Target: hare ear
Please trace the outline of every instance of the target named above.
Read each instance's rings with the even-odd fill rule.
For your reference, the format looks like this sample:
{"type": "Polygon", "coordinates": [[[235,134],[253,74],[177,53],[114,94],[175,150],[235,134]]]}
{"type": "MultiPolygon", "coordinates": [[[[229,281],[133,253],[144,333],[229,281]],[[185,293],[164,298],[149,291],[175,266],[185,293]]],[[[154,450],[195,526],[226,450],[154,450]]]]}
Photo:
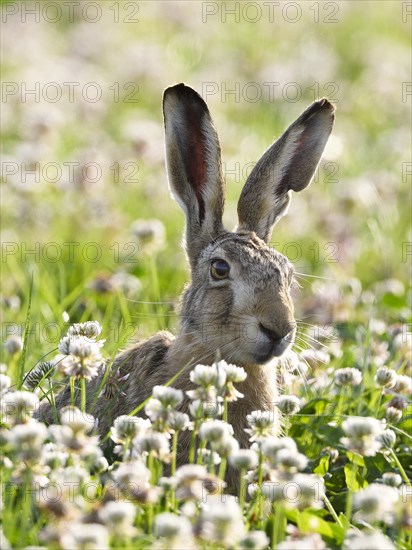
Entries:
{"type": "Polygon", "coordinates": [[[287,211],[291,196],[290,190],[300,191],[308,186],[314,174],[323,152],[333,126],[335,107],[325,98],[313,103],[285,132],[264,154],[254,167],[245,184],[238,203],[239,224],[237,231],[254,231],[261,238],[267,242],[270,238],[272,229],[275,224],[287,211]]]}
{"type": "Polygon", "coordinates": [[[220,144],[206,102],[192,89],[182,84],[165,89],[163,100],[166,148],[166,161],[169,184],[172,194],[182,208],[186,216],[186,248],[192,268],[203,247],[210,242],[223,231],[222,220],[224,205],[224,186],[222,174],[220,144]]]}

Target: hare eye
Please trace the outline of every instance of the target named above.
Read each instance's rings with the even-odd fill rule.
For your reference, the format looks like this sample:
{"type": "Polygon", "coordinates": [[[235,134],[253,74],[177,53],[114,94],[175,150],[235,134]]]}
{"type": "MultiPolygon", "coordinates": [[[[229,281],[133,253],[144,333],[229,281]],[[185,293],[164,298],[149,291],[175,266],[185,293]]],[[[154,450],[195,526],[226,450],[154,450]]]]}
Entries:
{"type": "Polygon", "coordinates": [[[225,279],[228,277],[230,270],[230,266],[225,260],[219,259],[212,261],[211,268],[210,270],[211,274],[214,279],[219,280],[225,279]]]}

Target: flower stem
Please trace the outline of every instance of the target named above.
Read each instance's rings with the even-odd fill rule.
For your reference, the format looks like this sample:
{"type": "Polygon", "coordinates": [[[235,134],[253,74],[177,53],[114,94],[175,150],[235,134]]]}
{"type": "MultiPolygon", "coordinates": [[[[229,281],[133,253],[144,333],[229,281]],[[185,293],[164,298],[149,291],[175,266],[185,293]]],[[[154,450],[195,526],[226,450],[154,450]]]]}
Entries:
{"type": "Polygon", "coordinates": [[[224,480],[226,469],[227,462],[227,458],[226,457],[222,457],[219,469],[219,478],[223,480],[224,480]]]}
{"type": "Polygon", "coordinates": [[[245,476],[246,472],[245,468],[240,470],[239,491],[239,505],[242,510],[243,510],[244,505],[245,501],[246,485],[246,481],[245,476]]]}
{"type": "Polygon", "coordinates": [[[75,379],[72,375],[72,377],[70,377],[70,402],[73,407],[75,404],[75,379]]]}
{"type": "Polygon", "coordinates": [[[284,514],[283,507],[281,503],[275,503],[273,506],[273,515],[274,517],[273,522],[272,539],[271,544],[271,548],[276,548],[279,542],[283,539],[284,519],[284,514]]]}
{"type": "Polygon", "coordinates": [[[290,427],[291,425],[291,421],[290,416],[285,416],[284,419],[284,434],[286,437],[289,436],[290,427]]]}
{"type": "Polygon", "coordinates": [[[326,495],[323,496],[325,504],[336,523],[341,527],[342,527],[342,524],[340,520],[330,501],[326,495]]]}
{"type": "Polygon", "coordinates": [[[224,422],[228,422],[228,405],[227,398],[224,399],[223,410],[223,418],[224,422]]]}
{"type": "Polygon", "coordinates": [[[86,411],[86,400],[87,396],[86,391],[86,380],[85,378],[81,378],[81,411],[84,412],[86,411]]]}
{"type": "Polygon", "coordinates": [[[199,411],[200,410],[196,411],[196,415],[194,421],[193,430],[191,436],[188,459],[190,464],[194,464],[195,462],[196,444],[196,439],[197,431],[199,427],[199,415],[200,415],[199,411]]]}
{"type": "Polygon", "coordinates": [[[263,454],[261,450],[259,450],[258,476],[258,487],[259,491],[258,496],[259,499],[258,504],[258,517],[260,524],[261,525],[262,525],[263,519],[263,495],[262,491],[263,475],[263,454]]]}
{"type": "Polygon", "coordinates": [[[346,501],[345,514],[348,521],[349,524],[351,520],[352,511],[353,497],[353,495],[352,493],[349,489],[348,491],[346,501]]]}
{"type": "Polygon", "coordinates": [[[375,416],[377,418],[379,418],[379,412],[382,400],[383,394],[383,387],[380,391],[379,395],[377,399],[376,409],[375,416]]]}
{"type": "Polygon", "coordinates": [[[336,414],[337,420],[343,415],[344,405],[345,400],[346,396],[346,387],[342,386],[339,393],[339,398],[336,410],[336,414]]]}
{"type": "Polygon", "coordinates": [[[171,469],[171,473],[172,477],[175,473],[176,469],[177,449],[178,433],[176,430],[173,434],[172,445],[172,458],[171,469]]]}
{"type": "Polygon", "coordinates": [[[411,482],[408,477],[405,471],[396,454],[392,448],[389,451],[390,455],[394,461],[397,467],[398,468],[403,479],[408,486],[411,487],[411,482]]]}

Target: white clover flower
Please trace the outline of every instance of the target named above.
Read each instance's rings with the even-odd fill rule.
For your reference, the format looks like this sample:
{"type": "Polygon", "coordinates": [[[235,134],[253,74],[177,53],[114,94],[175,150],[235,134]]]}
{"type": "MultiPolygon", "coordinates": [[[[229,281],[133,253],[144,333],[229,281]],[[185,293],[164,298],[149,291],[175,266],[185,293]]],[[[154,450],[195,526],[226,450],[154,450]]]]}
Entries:
{"type": "Polygon", "coordinates": [[[379,434],[383,431],[384,425],[381,421],[375,418],[371,417],[364,417],[350,416],[342,423],[342,427],[348,437],[352,437],[356,438],[360,437],[371,436],[371,435],[375,436],[379,434]]]}
{"type": "Polygon", "coordinates": [[[170,452],[170,446],[168,438],[164,434],[153,431],[147,431],[139,435],[133,439],[132,458],[136,457],[137,458],[143,453],[151,453],[155,456],[161,459],[167,458],[170,452]]]}
{"type": "Polygon", "coordinates": [[[393,542],[380,531],[369,531],[366,533],[358,531],[349,531],[343,543],[343,550],[364,550],[368,549],[381,550],[396,550],[393,542]]]}
{"type": "Polygon", "coordinates": [[[3,395],[0,403],[3,420],[6,424],[15,424],[29,422],[39,403],[39,399],[34,393],[26,391],[16,391],[14,392],[8,392],[3,395]]]}
{"type": "Polygon", "coordinates": [[[377,436],[377,440],[381,443],[382,447],[386,449],[390,449],[394,446],[396,441],[396,437],[395,433],[391,430],[387,429],[377,436]]]}
{"type": "Polygon", "coordinates": [[[19,335],[11,335],[4,343],[4,347],[6,350],[10,355],[14,355],[22,351],[23,347],[23,341],[21,336],[19,335]]]}
{"type": "Polygon", "coordinates": [[[221,463],[221,459],[220,455],[216,452],[215,451],[211,451],[210,449],[201,448],[197,450],[197,452],[198,457],[201,457],[202,464],[206,464],[211,465],[209,464],[217,465],[221,463]]]}
{"type": "Polygon", "coordinates": [[[105,550],[109,548],[109,534],[107,528],[100,524],[85,524],[76,522],[68,523],[60,539],[60,543],[63,550],[94,550],[105,550]]]}
{"type": "Polygon", "coordinates": [[[255,531],[250,531],[245,535],[243,537],[239,542],[238,547],[241,550],[263,550],[267,548],[269,544],[269,539],[264,531],[257,530],[255,531]]]}
{"type": "Polygon", "coordinates": [[[406,356],[409,356],[412,345],[412,331],[406,331],[402,330],[397,334],[396,334],[393,340],[393,343],[396,349],[404,352],[406,356]]]}
{"type": "MultiPolygon", "coordinates": [[[[76,466],[67,466],[63,469],[59,470],[53,470],[50,474],[50,479],[54,486],[61,488],[58,492],[61,496],[61,504],[71,503],[75,502],[81,506],[84,502],[82,498],[82,491],[85,485],[89,483],[91,478],[88,471],[77,463],[76,466]]],[[[87,498],[93,498],[97,497],[95,491],[97,487],[94,483],[87,492],[87,498]],[[93,496],[91,493],[93,490],[93,496]]],[[[42,495],[47,500],[47,492],[42,495]]]]}
{"type": "Polygon", "coordinates": [[[84,464],[88,466],[89,470],[94,474],[101,473],[108,469],[108,463],[107,459],[103,456],[103,452],[101,448],[93,444],[85,446],[82,450],[80,454],[84,464]]]}
{"type": "Polygon", "coordinates": [[[261,445],[261,450],[263,455],[269,459],[271,463],[276,464],[279,451],[283,450],[287,450],[290,454],[295,454],[298,452],[296,443],[292,438],[288,437],[269,437],[262,440],[261,445]]]}
{"type": "Polygon", "coordinates": [[[297,397],[293,395],[286,395],[279,397],[275,404],[282,413],[286,415],[291,415],[295,414],[300,410],[301,404],[301,400],[297,397]]]}
{"type": "Polygon", "coordinates": [[[183,399],[183,394],[182,390],[171,387],[158,385],[154,386],[152,394],[154,398],[159,400],[164,407],[176,408],[180,405],[183,399]]]}
{"type": "Polygon", "coordinates": [[[27,461],[38,461],[42,452],[42,447],[47,435],[47,429],[45,424],[34,421],[32,421],[22,424],[18,424],[13,427],[8,434],[8,438],[13,448],[14,453],[20,460],[27,461]]]}
{"type": "Polygon", "coordinates": [[[382,475],[382,482],[386,485],[392,486],[393,487],[397,487],[401,486],[402,482],[402,478],[400,475],[393,472],[387,472],[382,475]]]}
{"type": "Polygon", "coordinates": [[[212,450],[216,451],[221,457],[229,457],[233,453],[239,450],[239,444],[236,438],[228,434],[226,434],[223,438],[217,441],[211,442],[211,446],[212,450]]]}
{"type": "Polygon", "coordinates": [[[342,427],[347,437],[341,438],[341,443],[351,451],[366,456],[374,456],[380,449],[382,445],[377,436],[382,433],[384,427],[384,423],[372,417],[358,417],[354,416],[348,418],[342,423],[342,427]]]}
{"type": "Polygon", "coordinates": [[[276,436],[280,427],[274,424],[278,419],[276,414],[271,411],[265,411],[257,410],[246,416],[246,418],[250,428],[245,429],[245,432],[252,436],[248,439],[252,442],[260,440],[269,436],[276,436]]]}
{"type": "Polygon", "coordinates": [[[162,538],[165,544],[164,548],[172,550],[183,550],[195,548],[193,537],[191,524],[188,518],[184,516],[179,516],[175,514],[165,512],[157,515],[154,521],[154,532],[155,536],[162,538]]]}
{"type": "Polygon", "coordinates": [[[129,298],[134,297],[139,295],[143,287],[143,286],[139,278],[131,274],[124,271],[118,271],[111,275],[107,281],[111,290],[117,290],[122,292],[125,296],[129,298]]]}
{"type": "Polygon", "coordinates": [[[137,531],[133,526],[133,524],[136,514],[136,508],[132,503],[120,501],[109,501],[99,510],[98,514],[100,519],[109,530],[112,533],[116,536],[123,538],[131,537],[135,535],[137,531]]]}
{"type": "Polygon", "coordinates": [[[190,403],[189,407],[189,411],[193,418],[199,419],[203,419],[214,418],[222,416],[224,408],[222,403],[217,401],[205,402],[199,399],[196,399],[190,403]]]}
{"type": "Polygon", "coordinates": [[[176,488],[176,481],[175,477],[167,477],[163,476],[159,478],[158,482],[158,486],[162,488],[164,492],[165,493],[176,488]]]}
{"type": "Polygon", "coordinates": [[[98,321],[89,321],[82,323],[77,323],[70,326],[68,330],[68,336],[83,336],[90,339],[95,339],[99,337],[102,332],[102,327],[98,321]]]}
{"type": "Polygon", "coordinates": [[[96,356],[89,356],[85,358],[80,358],[76,356],[69,355],[61,360],[59,363],[59,368],[64,374],[78,378],[83,378],[87,380],[90,380],[98,375],[99,370],[104,364],[104,360],[100,354],[96,356]]]}
{"type": "Polygon", "coordinates": [[[397,379],[397,375],[395,371],[386,367],[380,367],[377,371],[375,377],[375,381],[378,386],[388,388],[392,388],[395,386],[397,379]]]}
{"type": "Polygon", "coordinates": [[[207,471],[205,467],[201,465],[193,464],[185,464],[177,469],[176,474],[175,472],[175,477],[178,483],[188,480],[195,479],[202,479],[207,476],[207,471]]]}
{"type": "Polygon", "coordinates": [[[54,443],[51,442],[44,445],[42,451],[42,461],[51,469],[57,469],[62,467],[64,468],[67,462],[69,456],[67,452],[60,450],[58,446],[54,443]]]}
{"type": "Polygon", "coordinates": [[[208,366],[197,364],[190,373],[190,380],[198,386],[200,386],[194,390],[190,390],[185,393],[193,400],[199,399],[209,403],[217,400],[218,392],[224,385],[226,381],[226,373],[224,369],[219,367],[215,364],[208,366]]]}
{"type": "Polygon", "coordinates": [[[181,430],[190,429],[191,425],[188,414],[177,411],[170,411],[167,418],[166,423],[168,429],[174,432],[183,431],[181,430]]]}
{"type": "Polygon", "coordinates": [[[312,533],[298,538],[288,538],[277,545],[275,549],[279,550],[326,550],[326,546],[320,535],[317,533],[312,533]]]}
{"type": "Polygon", "coordinates": [[[173,538],[178,537],[182,535],[184,536],[191,535],[192,531],[190,522],[186,517],[182,517],[175,514],[165,512],[157,515],[155,519],[154,526],[154,532],[156,536],[160,537],[169,538],[173,538]]]}
{"type": "Polygon", "coordinates": [[[156,501],[161,491],[160,487],[152,487],[150,483],[151,472],[143,463],[141,458],[132,461],[121,463],[117,469],[112,471],[112,478],[116,486],[111,489],[114,491],[120,489],[128,501],[132,500],[144,503],[152,502],[156,501]]]}
{"type": "Polygon", "coordinates": [[[99,370],[104,364],[104,360],[100,353],[100,349],[106,340],[94,340],[101,332],[101,326],[96,322],[89,322],[75,325],[70,327],[67,335],[60,340],[58,348],[61,353],[65,356],[59,363],[58,368],[66,374],[72,376],[89,380],[97,376],[99,370]]]}
{"type": "Polygon", "coordinates": [[[284,489],[285,484],[284,480],[278,481],[271,480],[273,481],[263,481],[261,489],[263,495],[271,502],[281,502],[286,500],[286,493],[284,489]]]}
{"type": "Polygon", "coordinates": [[[72,339],[71,337],[66,335],[67,336],[62,337],[58,345],[58,348],[61,354],[65,355],[69,355],[70,351],[69,352],[70,343],[72,339]]]}
{"type": "Polygon", "coordinates": [[[393,407],[388,407],[386,411],[386,418],[388,422],[388,423],[393,424],[397,423],[402,417],[402,412],[400,409],[393,407]]]}
{"type": "Polygon", "coordinates": [[[112,471],[112,477],[119,485],[121,489],[126,489],[134,484],[140,484],[144,485],[148,484],[151,476],[151,473],[141,460],[136,460],[134,461],[121,463],[118,468],[112,471]]]}
{"type": "Polygon", "coordinates": [[[63,426],[69,426],[72,430],[74,434],[81,433],[89,433],[95,428],[96,424],[96,419],[92,415],[82,411],[74,406],[66,406],[61,409],[60,414],[60,421],[63,426]]]}
{"type": "Polygon", "coordinates": [[[84,336],[80,336],[75,338],[70,339],[69,348],[69,354],[75,356],[79,358],[84,359],[92,357],[100,356],[100,350],[101,344],[97,342],[91,341],[84,336]]]}
{"type": "Polygon", "coordinates": [[[298,499],[297,508],[300,510],[310,507],[316,509],[318,509],[322,507],[324,503],[325,490],[324,485],[324,480],[317,475],[309,474],[304,474],[298,473],[293,478],[293,483],[296,484],[296,498],[298,499]]]}
{"type": "Polygon", "coordinates": [[[397,393],[401,393],[410,395],[412,392],[412,377],[404,375],[401,375],[397,374],[396,381],[395,385],[392,387],[393,391],[397,393]]]}
{"type": "Polygon", "coordinates": [[[233,452],[229,458],[229,463],[234,467],[241,470],[251,470],[257,467],[258,463],[258,458],[257,453],[250,449],[238,449],[237,451],[233,452]]]}
{"type": "Polygon", "coordinates": [[[65,425],[50,425],[48,429],[49,436],[51,440],[57,444],[65,450],[78,452],[83,448],[86,443],[86,439],[84,435],[80,433],[75,436],[73,430],[69,426],[65,425]]]}
{"type": "Polygon", "coordinates": [[[214,491],[225,486],[225,483],[221,481],[218,477],[208,473],[204,465],[187,464],[178,468],[174,477],[176,481],[176,497],[181,500],[192,499],[199,501],[205,496],[205,489],[209,492],[214,491]]]}
{"type": "Polygon", "coordinates": [[[168,413],[168,409],[162,404],[160,400],[153,398],[151,398],[146,404],[144,408],[146,414],[152,422],[161,423],[166,421],[168,413]]]}
{"type": "Polygon", "coordinates": [[[113,427],[111,429],[111,439],[118,444],[122,444],[133,439],[138,435],[150,429],[151,424],[150,420],[128,415],[121,415],[115,419],[113,427]]]}
{"type": "Polygon", "coordinates": [[[217,369],[223,369],[226,375],[226,378],[222,394],[225,399],[230,402],[237,401],[238,399],[243,397],[243,394],[234,387],[234,383],[238,383],[242,382],[247,378],[247,374],[245,370],[241,367],[237,367],[236,365],[226,363],[226,361],[222,360],[216,363],[217,369]]]}
{"type": "Polygon", "coordinates": [[[202,423],[199,430],[199,438],[211,442],[217,442],[221,441],[225,437],[233,435],[233,429],[231,425],[221,420],[209,420],[202,423]]]}
{"type": "Polygon", "coordinates": [[[398,490],[393,487],[384,484],[372,483],[366,488],[354,494],[354,507],[358,510],[354,516],[354,519],[364,521],[371,523],[378,522],[383,522],[389,525],[393,523],[396,512],[396,508],[400,501],[400,495],[398,490]]]}
{"type": "Polygon", "coordinates": [[[279,450],[276,456],[276,465],[280,470],[285,471],[292,473],[302,470],[307,466],[308,460],[306,456],[300,453],[294,452],[284,448],[284,449],[279,450]]]}
{"type": "Polygon", "coordinates": [[[334,381],[336,385],[341,386],[356,386],[362,383],[362,373],[358,369],[354,368],[346,367],[348,368],[343,368],[337,369],[334,373],[334,381]]]}
{"type": "Polygon", "coordinates": [[[323,479],[315,475],[303,474],[300,473],[293,476],[293,478],[287,480],[283,479],[276,481],[267,481],[262,484],[262,493],[272,502],[282,502],[288,508],[295,508],[302,510],[309,508],[317,509],[323,507],[323,499],[325,495],[323,479]]]}
{"type": "Polygon", "coordinates": [[[236,365],[226,363],[226,361],[222,360],[217,363],[218,368],[224,368],[226,375],[226,381],[236,383],[243,382],[247,378],[247,374],[245,370],[241,367],[237,367],[236,365]]]}
{"type": "Polygon", "coordinates": [[[207,501],[202,505],[200,520],[200,535],[203,539],[222,546],[235,547],[245,531],[243,520],[243,513],[236,501],[228,496],[221,497],[215,496],[208,496],[207,501]]]}
{"type": "Polygon", "coordinates": [[[154,251],[163,248],[165,241],[165,227],[161,220],[155,219],[139,219],[132,222],[131,231],[140,245],[144,247],[148,251],[154,251]]]}

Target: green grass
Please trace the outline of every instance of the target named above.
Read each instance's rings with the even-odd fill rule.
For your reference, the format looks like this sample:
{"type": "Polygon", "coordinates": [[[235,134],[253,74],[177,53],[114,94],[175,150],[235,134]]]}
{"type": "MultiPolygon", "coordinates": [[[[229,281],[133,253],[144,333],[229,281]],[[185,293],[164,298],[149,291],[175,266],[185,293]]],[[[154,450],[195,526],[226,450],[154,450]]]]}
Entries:
{"type": "MultiPolygon", "coordinates": [[[[164,87],[182,81],[202,91],[207,83],[216,83],[217,92],[207,98],[222,144],[223,159],[228,172],[225,220],[230,228],[236,224],[236,203],[245,179],[241,174],[246,163],[256,161],[271,142],[313,100],[317,82],[321,96],[336,89],[337,110],[333,150],[321,165],[318,181],[292,201],[288,216],[277,225],[272,238],[280,251],[299,252],[296,269],[306,275],[296,296],[297,318],[302,319],[302,331],[319,340],[319,326],[333,331],[335,342],[320,339],[329,348],[330,364],[317,364],[306,373],[307,385],[293,377],[285,391],[303,397],[305,407],[292,418],[289,432],[309,460],[308,470],[324,477],[329,501],[340,518],[338,523],[329,509],[283,512],[288,522],[298,526],[301,533],[318,532],[330,548],[340,548],[350,520],[347,494],[389,472],[400,472],[398,460],[410,478],[410,395],[403,395],[408,408],[393,429],[396,434],[395,458],[389,453],[358,459],[340,445],[342,417],[357,415],[384,418],[387,403],[393,396],[389,390],[381,397],[373,378],[381,362],[402,374],[411,375],[405,342],[412,323],[409,306],[410,220],[410,96],[403,95],[409,76],[410,25],[402,20],[402,2],[338,2],[337,23],[321,22],[327,12],[319,2],[321,23],[314,23],[313,2],[301,2],[302,18],[294,24],[282,18],[282,6],[275,8],[273,22],[264,10],[257,24],[229,16],[224,24],[220,13],[202,22],[206,2],[139,2],[138,23],[114,23],[108,2],[102,2],[102,20],[95,24],[85,22],[80,15],[71,23],[66,13],[58,23],[22,21],[20,11],[3,25],[3,81],[19,83],[19,92],[3,101],[2,254],[2,340],[19,333],[24,336],[24,350],[12,357],[2,345],[1,356],[14,389],[21,387],[23,374],[56,354],[57,345],[70,324],[96,319],[103,327],[104,356],[110,358],[132,341],[148,337],[160,329],[177,330],[177,318],[173,307],[189,275],[180,243],[184,217],[169,195],[163,157],[161,98],[164,87]],[[63,82],[80,81],[74,101],[21,100],[21,84],[39,82],[42,88],[50,81],[63,82]],[[139,243],[129,230],[134,219],[161,219],[167,232],[164,246],[154,251],[139,243]],[[363,384],[341,399],[338,417],[333,407],[339,399],[332,387],[334,369],[355,366],[363,371],[363,384]],[[119,290],[100,291],[95,287],[120,271],[140,279],[141,289],[131,295],[119,290]],[[71,179],[66,162],[97,162],[103,172],[98,183],[84,182],[77,171],[71,179]],[[94,104],[81,99],[81,91],[86,82],[97,82],[103,91],[102,99],[94,104]],[[243,92],[251,81],[263,91],[260,101],[246,102],[243,92]],[[281,92],[293,81],[303,93],[297,102],[287,101],[281,92]],[[124,102],[124,83],[138,84],[137,103],[124,102]],[[47,163],[57,163],[63,172],[60,180],[54,183],[52,173],[41,171],[47,163]],[[336,463],[321,457],[324,447],[337,448],[341,453],[336,463]],[[118,81],[122,100],[115,102],[110,87],[118,81]],[[115,177],[113,164],[135,163],[115,177]],[[18,174],[7,176],[5,163],[17,163],[18,174]],[[397,330],[406,336],[403,349],[394,335],[397,330]],[[279,82],[270,100],[267,82],[279,82]],[[381,331],[370,325],[371,319],[383,322],[381,331]],[[325,387],[316,388],[317,378],[328,380],[325,387]],[[28,171],[40,163],[36,178],[28,171]],[[325,162],[333,162],[333,178],[325,162]],[[225,87],[239,94],[222,93],[225,87]]],[[[3,530],[14,547],[39,544],[38,534],[50,517],[17,490],[4,498],[3,530]]],[[[140,536],[127,542],[112,539],[113,547],[150,547],[154,540],[147,518],[169,508],[165,499],[150,509],[140,506],[136,521],[140,536]]],[[[410,541],[399,525],[388,527],[380,523],[375,525],[389,536],[397,548],[407,548],[410,541]]],[[[273,532],[273,516],[265,522],[250,520],[251,504],[245,507],[248,527],[273,532]]],[[[304,347],[322,347],[307,338],[304,347]]],[[[96,475],[91,477],[103,485],[104,479],[96,475]]],[[[2,2],[2,11],[14,4],[2,2]]],[[[276,524],[277,537],[283,526],[276,524]]]]}

